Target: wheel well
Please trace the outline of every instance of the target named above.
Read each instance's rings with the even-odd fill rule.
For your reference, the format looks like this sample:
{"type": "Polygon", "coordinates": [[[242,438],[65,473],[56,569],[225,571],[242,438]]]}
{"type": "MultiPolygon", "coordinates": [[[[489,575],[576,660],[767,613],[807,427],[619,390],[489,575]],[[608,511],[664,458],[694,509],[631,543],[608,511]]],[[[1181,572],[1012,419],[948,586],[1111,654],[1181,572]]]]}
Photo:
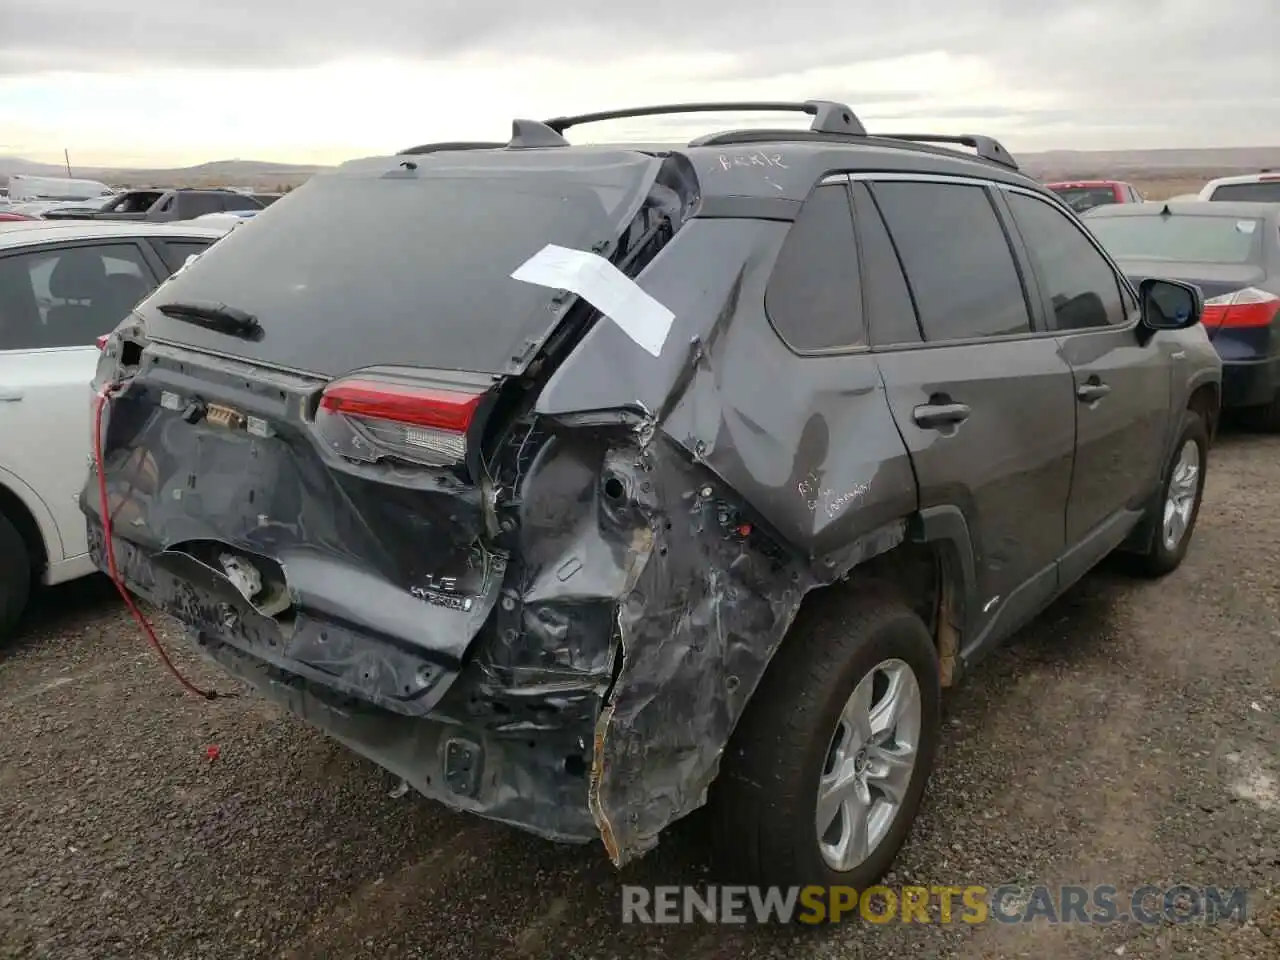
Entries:
{"type": "Polygon", "coordinates": [[[1220,399],[1218,386],[1214,384],[1203,384],[1194,391],[1190,396],[1187,403],[1187,408],[1199,414],[1205,423],[1210,441],[1214,438],[1216,431],[1220,409],[1220,399]]]}
{"type": "Polygon", "coordinates": [[[0,484],[0,512],[14,527],[26,546],[33,571],[42,571],[47,563],[47,554],[42,534],[35,519],[22,501],[11,490],[0,484]]]}
{"type": "Polygon", "coordinates": [[[922,543],[909,540],[861,564],[849,576],[858,580],[873,579],[886,583],[920,616],[934,637],[939,657],[943,687],[953,683],[960,638],[960,626],[963,622],[963,590],[960,569],[948,546],[934,543],[922,543]]]}

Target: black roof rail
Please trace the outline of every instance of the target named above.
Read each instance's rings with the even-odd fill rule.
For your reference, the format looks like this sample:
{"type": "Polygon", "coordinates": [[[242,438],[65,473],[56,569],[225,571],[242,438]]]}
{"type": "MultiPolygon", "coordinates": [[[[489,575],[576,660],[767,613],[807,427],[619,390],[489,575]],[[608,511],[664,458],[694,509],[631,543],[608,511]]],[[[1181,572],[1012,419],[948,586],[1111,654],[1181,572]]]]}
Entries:
{"type": "Polygon", "coordinates": [[[617,119],[680,114],[746,112],[756,113],[771,112],[789,112],[804,113],[815,116],[809,130],[818,133],[866,136],[866,130],[851,108],[841,103],[822,100],[811,100],[803,102],[749,102],[693,102],[628,108],[555,118],[545,121],[546,126],[560,135],[571,126],[617,119]]]}
{"type": "Polygon", "coordinates": [[[486,149],[499,149],[507,146],[506,142],[474,141],[450,141],[416,145],[399,151],[396,155],[419,155],[447,151],[477,150],[486,149]]]}
{"type": "Polygon", "coordinates": [[[984,135],[964,134],[959,135],[886,133],[877,135],[882,138],[912,142],[943,144],[958,144],[973,148],[979,157],[1014,170],[1020,170],[1017,162],[1001,143],[993,138],[984,135]]]}
{"type": "Polygon", "coordinates": [[[399,151],[397,155],[419,155],[440,152],[497,149],[525,149],[566,146],[568,142],[555,130],[540,121],[523,119],[517,119],[512,122],[512,136],[508,142],[482,141],[452,141],[422,144],[399,151]]]}

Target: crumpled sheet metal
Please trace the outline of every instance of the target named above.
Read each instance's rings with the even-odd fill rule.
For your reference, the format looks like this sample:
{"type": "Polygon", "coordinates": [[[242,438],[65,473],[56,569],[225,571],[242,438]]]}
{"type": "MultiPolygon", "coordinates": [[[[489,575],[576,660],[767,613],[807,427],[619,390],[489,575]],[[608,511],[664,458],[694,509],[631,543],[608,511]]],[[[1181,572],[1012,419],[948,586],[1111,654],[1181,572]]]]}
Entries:
{"type": "Polygon", "coordinates": [[[597,723],[590,794],[591,809],[611,859],[619,866],[653,846],[665,825],[703,804],[729,735],[812,581],[797,561],[771,558],[750,542],[759,534],[742,535],[743,523],[721,483],[666,444],[657,442],[646,449],[631,478],[641,506],[652,523],[653,539],[633,588],[619,603],[617,617],[624,661],[610,698],[597,723]]]}

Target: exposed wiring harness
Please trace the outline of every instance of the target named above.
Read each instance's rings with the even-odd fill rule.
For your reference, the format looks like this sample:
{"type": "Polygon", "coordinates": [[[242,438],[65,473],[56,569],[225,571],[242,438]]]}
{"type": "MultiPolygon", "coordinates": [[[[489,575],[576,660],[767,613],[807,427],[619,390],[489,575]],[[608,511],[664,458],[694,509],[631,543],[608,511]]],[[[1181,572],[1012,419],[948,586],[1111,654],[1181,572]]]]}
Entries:
{"type": "Polygon", "coordinates": [[[231,697],[235,694],[220,694],[214,689],[204,690],[187,679],[172,662],[151,624],[135,602],[118,571],[114,550],[112,524],[102,448],[102,427],[104,410],[111,397],[122,389],[119,383],[108,383],[97,393],[94,414],[93,455],[97,481],[104,541],[104,550],[109,576],[133,617],[167,669],[186,691],[207,700],[231,697]]]}

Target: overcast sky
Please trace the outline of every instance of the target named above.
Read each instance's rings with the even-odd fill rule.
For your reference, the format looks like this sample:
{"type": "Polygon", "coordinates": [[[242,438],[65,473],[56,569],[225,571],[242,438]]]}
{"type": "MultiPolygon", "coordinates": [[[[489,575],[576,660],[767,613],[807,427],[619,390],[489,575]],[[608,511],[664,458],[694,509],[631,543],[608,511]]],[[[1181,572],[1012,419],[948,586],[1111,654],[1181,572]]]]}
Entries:
{"type": "MultiPolygon", "coordinates": [[[[605,3],[571,0],[382,0],[376,4],[308,0],[0,0],[0,154],[59,161],[66,146],[75,165],[166,165],[232,157],[326,163],[435,139],[503,139],[513,116],[533,117],[663,101],[827,98],[849,102],[872,130],[992,133],[1021,150],[1280,145],[1280,40],[1274,0],[969,0],[898,0],[873,13],[872,4],[837,0],[605,3]]],[[[581,130],[578,140],[690,134],[690,125],[630,122],[581,130]]],[[[732,127],[739,117],[709,122],[732,127]]]]}

